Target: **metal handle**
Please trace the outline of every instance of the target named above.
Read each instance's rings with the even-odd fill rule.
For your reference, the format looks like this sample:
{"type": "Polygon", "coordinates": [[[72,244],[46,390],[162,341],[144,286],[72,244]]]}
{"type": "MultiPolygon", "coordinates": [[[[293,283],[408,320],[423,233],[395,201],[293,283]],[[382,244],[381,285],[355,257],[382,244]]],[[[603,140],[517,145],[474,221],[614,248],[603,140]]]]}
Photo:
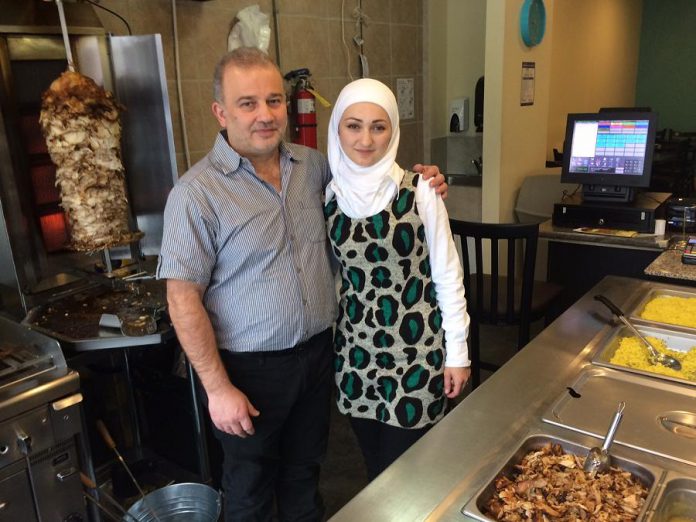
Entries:
{"type": "Polygon", "coordinates": [[[0,511],[1,511],[5,510],[8,504],[8,502],[6,501],[0,501],[0,511]]]}
{"type": "Polygon", "coordinates": [[[83,397],[81,393],[77,393],[70,396],[57,401],[51,403],[51,406],[54,411],[60,411],[83,401],[83,397]]]}
{"type": "Polygon", "coordinates": [[[610,426],[605,437],[602,447],[602,451],[606,451],[610,447],[612,443],[617,430],[622,419],[625,406],[625,401],[621,401],[618,406],[616,413],[615,413],[610,426]]]}
{"type": "Polygon", "coordinates": [[[74,475],[77,471],[78,470],[74,467],[70,467],[57,473],[56,477],[60,482],[64,482],[70,477],[74,475]]]}
{"type": "Polygon", "coordinates": [[[652,345],[643,335],[631,322],[627,320],[623,312],[611,301],[603,295],[595,295],[594,299],[604,304],[624,325],[630,329],[632,333],[644,343],[654,360],[660,359],[660,355],[652,345]]]}
{"type": "Polygon", "coordinates": [[[606,306],[613,314],[620,318],[624,316],[624,314],[620,308],[614,304],[614,303],[604,296],[600,294],[601,295],[594,295],[594,299],[600,302],[606,306]]]}
{"type": "Polygon", "coordinates": [[[23,432],[17,433],[17,443],[21,453],[26,456],[31,452],[32,442],[32,437],[23,432]]]}

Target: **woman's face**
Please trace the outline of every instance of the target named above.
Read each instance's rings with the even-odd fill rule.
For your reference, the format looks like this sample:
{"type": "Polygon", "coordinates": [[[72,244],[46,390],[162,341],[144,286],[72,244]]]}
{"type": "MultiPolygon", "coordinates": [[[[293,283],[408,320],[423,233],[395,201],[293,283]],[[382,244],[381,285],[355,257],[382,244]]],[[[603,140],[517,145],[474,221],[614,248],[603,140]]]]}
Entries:
{"type": "Polygon", "coordinates": [[[339,123],[339,139],[344,153],[355,163],[363,167],[372,166],[382,159],[386,153],[392,136],[392,126],[387,113],[382,107],[370,102],[360,102],[351,105],[345,110],[339,123]]]}

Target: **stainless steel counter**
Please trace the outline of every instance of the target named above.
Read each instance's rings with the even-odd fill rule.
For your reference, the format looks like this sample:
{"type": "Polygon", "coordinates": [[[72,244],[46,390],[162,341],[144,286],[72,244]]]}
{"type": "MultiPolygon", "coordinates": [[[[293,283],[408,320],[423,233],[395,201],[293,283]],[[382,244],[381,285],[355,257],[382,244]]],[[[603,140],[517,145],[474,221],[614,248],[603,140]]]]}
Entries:
{"type": "MultiPolygon", "coordinates": [[[[603,280],[540,334],[502,368],[477,389],[424,437],[334,516],[331,521],[449,521],[474,520],[461,514],[462,507],[501,467],[509,456],[529,434],[545,434],[574,441],[587,446],[597,445],[599,439],[544,422],[541,417],[576,379],[582,370],[591,365],[591,360],[610,317],[606,309],[591,297],[597,293],[603,293],[621,307],[634,300],[638,294],[651,286],[678,288],[639,280],[609,276],[603,280]]],[[[611,451],[615,455],[695,477],[696,467],[616,444],[611,451]]],[[[696,440],[692,441],[696,455],[696,440]]]]}

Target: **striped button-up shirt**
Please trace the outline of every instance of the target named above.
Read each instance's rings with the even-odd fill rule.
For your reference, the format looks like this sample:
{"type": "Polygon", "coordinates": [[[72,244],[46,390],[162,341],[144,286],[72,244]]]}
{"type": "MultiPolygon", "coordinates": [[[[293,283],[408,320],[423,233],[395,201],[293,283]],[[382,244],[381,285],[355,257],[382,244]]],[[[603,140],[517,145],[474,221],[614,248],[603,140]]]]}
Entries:
{"type": "Polygon", "coordinates": [[[283,143],[280,147],[281,192],[257,177],[252,164],[229,147],[224,130],[219,134],[211,152],[181,177],[169,195],[164,215],[164,232],[157,272],[158,278],[189,281],[205,287],[204,304],[214,328],[218,348],[235,352],[270,351],[290,348],[331,326],[337,313],[335,288],[323,213],[323,192],[330,179],[330,171],[325,157],[314,149],[283,143]]]}

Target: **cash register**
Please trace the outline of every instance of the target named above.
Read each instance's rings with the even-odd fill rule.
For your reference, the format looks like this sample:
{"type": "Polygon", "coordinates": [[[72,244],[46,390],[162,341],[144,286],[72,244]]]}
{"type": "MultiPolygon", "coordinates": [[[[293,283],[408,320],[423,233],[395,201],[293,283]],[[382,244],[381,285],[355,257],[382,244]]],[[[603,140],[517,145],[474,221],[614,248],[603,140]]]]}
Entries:
{"type": "Polygon", "coordinates": [[[561,177],[562,183],[573,183],[582,185],[582,191],[565,197],[561,202],[555,204],[552,219],[553,225],[564,227],[594,227],[635,231],[645,233],[654,233],[656,210],[670,197],[670,193],[641,192],[640,189],[649,187],[658,114],[650,111],[640,110],[614,110],[595,113],[568,114],[561,177]]]}

